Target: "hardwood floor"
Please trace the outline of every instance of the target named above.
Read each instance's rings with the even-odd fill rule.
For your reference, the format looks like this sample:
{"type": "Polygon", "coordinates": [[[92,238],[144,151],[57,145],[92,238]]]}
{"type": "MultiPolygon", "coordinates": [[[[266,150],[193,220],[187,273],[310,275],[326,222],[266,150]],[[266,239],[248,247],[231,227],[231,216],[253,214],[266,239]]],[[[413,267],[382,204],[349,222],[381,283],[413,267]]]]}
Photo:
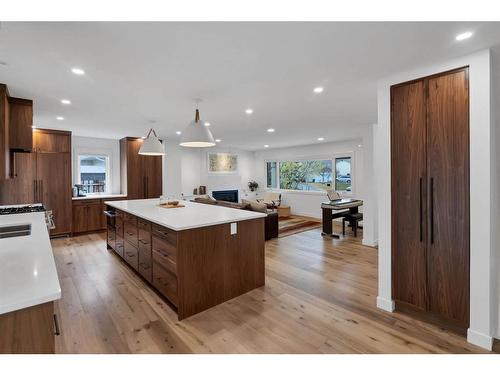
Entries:
{"type": "Polygon", "coordinates": [[[398,313],[388,313],[376,308],[375,303],[377,292],[377,250],[360,244],[362,235],[336,240],[321,237],[319,228],[266,242],[266,285],[239,297],[179,322],[171,307],[116,255],[106,249],[104,234],[94,234],[52,240],[63,297],[55,306],[60,319],[61,335],[56,338],[56,353],[487,353],[467,343],[464,337],[398,313]]]}

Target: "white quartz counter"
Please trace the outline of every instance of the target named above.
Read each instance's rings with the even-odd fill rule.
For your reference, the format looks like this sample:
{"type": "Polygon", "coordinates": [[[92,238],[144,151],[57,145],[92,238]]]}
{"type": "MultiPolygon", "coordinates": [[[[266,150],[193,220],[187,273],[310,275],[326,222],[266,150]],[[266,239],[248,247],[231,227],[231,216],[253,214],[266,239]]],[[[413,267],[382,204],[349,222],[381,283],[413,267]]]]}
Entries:
{"type": "Polygon", "coordinates": [[[11,238],[0,238],[0,314],[2,314],[56,300],[61,299],[61,290],[58,277],[51,245],[46,225],[44,212],[4,215],[0,215],[0,226],[24,224],[31,224],[31,235],[11,238]]]}
{"type": "Polygon", "coordinates": [[[172,208],[165,208],[159,207],[159,199],[147,199],[145,200],[134,200],[116,201],[104,202],[108,205],[115,208],[176,231],[227,223],[229,223],[266,217],[265,213],[256,212],[205,204],[186,201],[179,202],[186,207],[172,208]]]}
{"type": "Polygon", "coordinates": [[[126,198],[126,195],[124,194],[92,194],[82,197],[73,197],[72,200],[81,200],[98,199],[125,198],[126,198]]]}

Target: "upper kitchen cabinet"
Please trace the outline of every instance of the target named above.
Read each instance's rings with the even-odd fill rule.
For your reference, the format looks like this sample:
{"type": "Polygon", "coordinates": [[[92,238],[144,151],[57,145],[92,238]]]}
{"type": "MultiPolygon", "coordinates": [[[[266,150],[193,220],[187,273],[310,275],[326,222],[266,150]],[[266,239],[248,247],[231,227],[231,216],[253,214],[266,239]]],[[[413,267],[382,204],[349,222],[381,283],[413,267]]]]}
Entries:
{"type": "Polygon", "coordinates": [[[8,95],[7,86],[3,84],[0,84],[0,181],[4,180],[9,178],[10,170],[10,161],[9,138],[9,110],[8,95]]]}
{"type": "Polygon", "coordinates": [[[162,156],[149,156],[139,155],[138,153],[143,141],[141,138],[126,137],[120,140],[121,168],[121,179],[122,193],[127,195],[128,199],[141,199],[156,198],[162,195],[162,156]]]}
{"type": "Polygon", "coordinates": [[[41,152],[54,152],[71,153],[71,138],[68,134],[68,132],[55,130],[35,129],[33,132],[33,147],[34,151],[41,152]]]}
{"type": "Polygon", "coordinates": [[[33,145],[33,133],[32,129],[33,123],[33,101],[25,99],[9,97],[8,99],[10,112],[9,121],[9,146],[11,151],[20,152],[31,152],[33,145]]]}

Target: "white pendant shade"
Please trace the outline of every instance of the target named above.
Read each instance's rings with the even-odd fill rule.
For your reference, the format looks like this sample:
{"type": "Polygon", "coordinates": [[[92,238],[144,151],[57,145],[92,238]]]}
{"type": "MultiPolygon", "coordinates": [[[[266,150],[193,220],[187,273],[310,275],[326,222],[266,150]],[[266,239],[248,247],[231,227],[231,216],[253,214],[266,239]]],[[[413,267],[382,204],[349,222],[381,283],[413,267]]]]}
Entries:
{"type": "Polygon", "coordinates": [[[195,120],[190,123],[185,129],[182,134],[183,134],[180,142],[180,146],[197,148],[210,147],[215,146],[216,144],[212,135],[208,127],[204,126],[202,121],[199,118],[199,113],[196,109],[196,116],[195,120]]]}
{"type": "Polygon", "coordinates": [[[165,153],[164,147],[156,135],[153,129],[151,129],[147,137],[143,142],[138,153],[141,155],[154,156],[164,155],[165,153]],[[153,132],[153,134],[150,133],[153,132]]]}

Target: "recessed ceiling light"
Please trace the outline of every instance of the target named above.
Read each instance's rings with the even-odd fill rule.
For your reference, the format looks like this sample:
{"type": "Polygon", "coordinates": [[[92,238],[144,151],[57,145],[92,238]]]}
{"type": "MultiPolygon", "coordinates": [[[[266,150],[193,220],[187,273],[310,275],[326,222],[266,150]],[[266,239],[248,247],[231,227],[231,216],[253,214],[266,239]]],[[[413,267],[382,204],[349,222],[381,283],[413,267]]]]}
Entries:
{"type": "Polygon", "coordinates": [[[36,126],[34,125],[32,125],[32,129],[36,129],[36,126]]]}
{"type": "Polygon", "coordinates": [[[275,129],[274,128],[271,128],[267,129],[268,134],[269,133],[271,133],[275,132],[275,129]]]}
{"type": "Polygon", "coordinates": [[[263,146],[266,148],[268,148],[270,146],[266,144],[266,145],[263,146]]]}
{"type": "Polygon", "coordinates": [[[208,127],[209,126],[211,125],[210,122],[205,122],[204,125],[208,127]]]}
{"type": "Polygon", "coordinates": [[[71,103],[71,101],[67,99],[61,99],[61,103],[66,105],[70,105],[71,103]]]}
{"type": "Polygon", "coordinates": [[[181,135],[183,133],[180,131],[176,131],[176,132],[177,135],[181,135]]]}
{"type": "Polygon", "coordinates": [[[72,73],[76,75],[84,75],[85,73],[86,72],[82,69],[80,68],[76,68],[76,67],[71,69],[72,73]]]}
{"type": "Polygon", "coordinates": [[[317,140],[320,141],[324,141],[324,138],[322,137],[318,137],[317,140]]]}
{"type": "Polygon", "coordinates": [[[220,143],[221,141],[221,139],[215,139],[215,142],[220,143]]]}
{"type": "Polygon", "coordinates": [[[357,147],[360,148],[363,146],[360,144],[359,143],[357,147]]]}
{"type": "Polygon", "coordinates": [[[314,93],[322,93],[324,90],[324,88],[322,87],[317,87],[313,89],[314,93]]]}
{"type": "Polygon", "coordinates": [[[56,119],[60,121],[64,120],[64,117],[60,116],[57,116],[56,119]]]}
{"type": "Polygon", "coordinates": [[[253,113],[253,109],[249,108],[245,110],[245,113],[248,114],[252,114],[253,113]]]}
{"type": "Polygon", "coordinates": [[[146,139],[146,136],[142,136],[141,139],[146,139]]]}
{"type": "Polygon", "coordinates": [[[466,40],[466,39],[470,38],[473,34],[473,33],[469,31],[470,32],[465,32],[457,35],[455,39],[458,41],[466,40]]]}

